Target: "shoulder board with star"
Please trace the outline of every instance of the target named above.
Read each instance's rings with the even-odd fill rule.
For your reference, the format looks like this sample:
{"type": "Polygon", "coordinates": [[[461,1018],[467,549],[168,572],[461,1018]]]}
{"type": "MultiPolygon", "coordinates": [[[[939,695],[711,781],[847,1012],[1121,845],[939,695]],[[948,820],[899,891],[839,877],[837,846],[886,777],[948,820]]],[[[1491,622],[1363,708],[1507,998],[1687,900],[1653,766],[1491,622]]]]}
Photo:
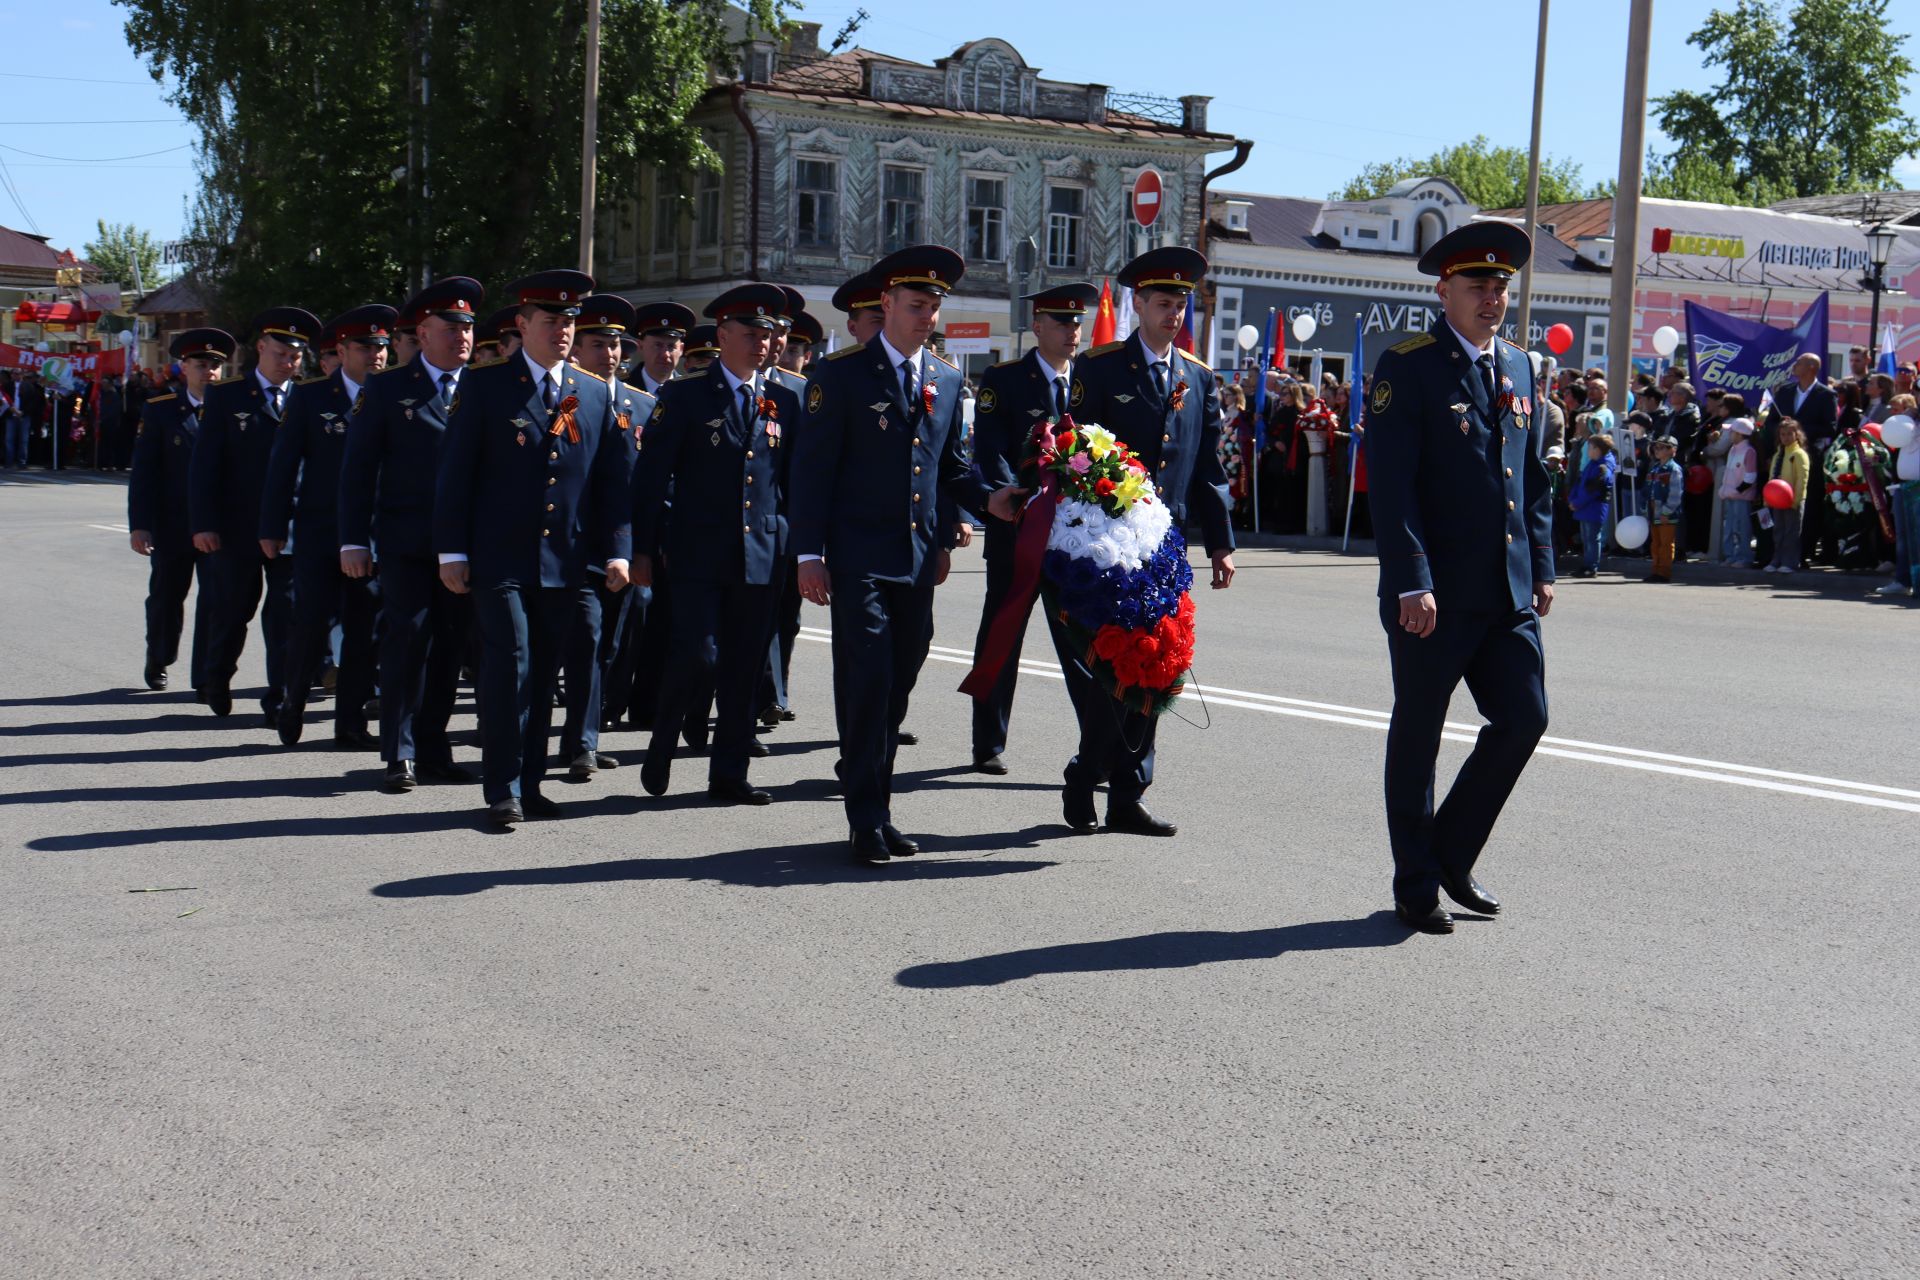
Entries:
{"type": "Polygon", "coordinates": [[[147,402],[149,404],[156,404],[171,401],[177,399],[177,393],[167,393],[163,395],[150,397],[147,402]]]}
{"type": "Polygon", "coordinates": [[[324,374],[317,376],[301,380],[297,385],[304,386],[328,381],[331,375],[324,374]]]}
{"type": "Polygon", "coordinates": [[[927,353],[932,356],[935,360],[953,370],[959,372],[959,367],[937,353],[930,351],[927,353]]]}
{"type": "Polygon", "coordinates": [[[1126,344],[1124,339],[1101,344],[1088,350],[1084,355],[1088,357],[1101,355],[1121,349],[1126,344]]]}
{"type": "Polygon", "coordinates": [[[856,344],[838,350],[828,355],[826,360],[835,361],[866,351],[866,344],[856,344]]]}
{"type": "Polygon", "coordinates": [[[1510,351],[1523,356],[1529,355],[1526,349],[1502,337],[1499,340],[1501,345],[1510,351]]]}
{"type": "Polygon", "coordinates": [[[1025,360],[1025,356],[1020,356],[1012,359],[999,362],[989,367],[995,369],[1001,369],[1014,367],[1020,364],[1025,360]]]}
{"type": "Polygon", "coordinates": [[[1213,372],[1212,367],[1189,352],[1182,351],[1181,354],[1186,361],[1195,365],[1209,372],[1213,372]]]}
{"type": "Polygon", "coordinates": [[[506,357],[501,357],[483,361],[470,363],[468,367],[468,370],[494,367],[506,363],[508,358],[506,357]]]}
{"type": "Polygon", "coordinates": [[[1436,342],[1436,338],[1431,333],[1424,333],[1407,339],[1389,348],[1393,353],[1403,355],[1412,353],[1436,342]]]}

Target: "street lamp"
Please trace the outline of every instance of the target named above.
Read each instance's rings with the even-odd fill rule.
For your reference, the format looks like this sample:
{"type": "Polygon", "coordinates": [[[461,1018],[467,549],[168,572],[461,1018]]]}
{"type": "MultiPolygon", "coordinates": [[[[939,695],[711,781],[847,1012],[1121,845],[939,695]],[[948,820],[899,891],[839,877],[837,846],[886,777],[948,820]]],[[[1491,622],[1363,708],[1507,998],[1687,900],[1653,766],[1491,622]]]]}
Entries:
{"type": "Polygon", "coordinates": [[[1882,294],[1886,291],[1885,270],[1898,234],[1886,224],[1879,224],[1867,233],[1870,273],[1866,281],[1872,295],[1868,341],[1868,364],[1870,370],[1878,359],[1879,317],[1882,294]]]}

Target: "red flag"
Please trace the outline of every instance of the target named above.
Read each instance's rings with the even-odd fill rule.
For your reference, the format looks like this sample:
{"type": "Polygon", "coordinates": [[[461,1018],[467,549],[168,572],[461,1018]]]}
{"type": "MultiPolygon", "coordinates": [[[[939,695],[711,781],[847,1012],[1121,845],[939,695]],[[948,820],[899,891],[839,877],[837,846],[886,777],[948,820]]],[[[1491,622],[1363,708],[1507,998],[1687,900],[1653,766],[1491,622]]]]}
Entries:
{"type": "Polygon", "coordinates": [[[1286,362],[1286,326],[1276,322],[1271,325],[1272,349],[1269,368],[1285,372],[1287,367],[1286,362]]]}
{"type": "Polygon", "coordinates": [[[1110,279],[1104,279],[1090,345],[1097,346],[1112,342],[1115,338],[1116,320],[1110,279]]]}
{"type": "Polygon", "coordinates": [[[1194,331],[1196,326],[1194,297],[1191,291],[1187,294],[1186,305],[1181,327],[1174,344],[1190,355],[1194,353],[1195,347],[1194,331]]]}

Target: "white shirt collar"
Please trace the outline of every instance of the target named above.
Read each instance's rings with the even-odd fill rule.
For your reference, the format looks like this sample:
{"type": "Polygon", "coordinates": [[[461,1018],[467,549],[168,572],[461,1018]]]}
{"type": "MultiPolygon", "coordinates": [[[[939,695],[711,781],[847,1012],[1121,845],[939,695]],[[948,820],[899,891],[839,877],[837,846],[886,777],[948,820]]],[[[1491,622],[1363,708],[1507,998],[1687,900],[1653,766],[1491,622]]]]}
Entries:
{"type": "Polygon", "coordinates": [[[339,372],[342,383],[347,393],[347,398],[351,401],[357,398],[361,389],[361,384],[355,382],[342,368],[339,372]]]}
{"type": "Polygon", "coordinates": [[[1492,355],[1497,353],[1497,335],[1493,336],[1485,347],[1476,347],[1469,339],[1453,326],[1449,319],[1446,323],[1449,329],[1471,358],[1477,362],[1478,358],[1483,355],[1492,355]]]}
{"type": "Polygon", "coordinates": [[[442,376],[451,375],[456,387],[465,370],[466,365],[459,365],[451,369],[442,369],[433,363],[422,353],[417,358],[433,383],[437,387],[442,376]]]}
{"type": "Polygon", "coordinates": [[[284,393],[290,383],[290,378],[287,383],[275,384],[266,379],[256,364],[254,372],[256,380],[263,389],[276,389],[284,393]]]}
{"type": "Polygon", "coordinates": [[[751,385],[757,398],[760,393],[760,374],[756,374],[755,378],[749,382],[736,376],[723,362],[716,360],[715,364],[720,370],[732,394],[737,397],[742,386],[751,385]]]}
{"type": "Polygon", "coordinates": [[[538,364],[523,347],[521,353],[526,363],[535,374],[543,378],[551,378],[557,386],[562,383],[562,372],[565,366],[565,361],[558,362],[549,368],[538,364]]]}
{"type": "Polygon", "coordinates": [[[882,331],[878,338],[888,355],[890,367],[897,372],[899,366],[903,361],[911,359],[917,374],[924,374],[923,348],[912,353],[905,353],[894,347],[882,331]]]}
{"type": "Polygon", "coordinates": [[[1175,344],[1170,343],[1164,355],[1156,354],[1141,337],[1140,346],[1150,365],[1159,364],[1171,365],[1176,348],[1175,344]]]}
{"type": "Polygon", "coordinates": [[[654,379],[650,372],[642,364],[640,371],[643,389],[649,394],[655,394],[664,385],[664,381],[654,379]]]}
{"type": "Polygon", "coordinates": [[[1071,379],[1072,359],[1068,360],[1064,370],[1057,370],[1044,358],[1037,347],[1032,352],[1033,359],[1045,379],[1050,383],[1059,378],[1071,379]]]}

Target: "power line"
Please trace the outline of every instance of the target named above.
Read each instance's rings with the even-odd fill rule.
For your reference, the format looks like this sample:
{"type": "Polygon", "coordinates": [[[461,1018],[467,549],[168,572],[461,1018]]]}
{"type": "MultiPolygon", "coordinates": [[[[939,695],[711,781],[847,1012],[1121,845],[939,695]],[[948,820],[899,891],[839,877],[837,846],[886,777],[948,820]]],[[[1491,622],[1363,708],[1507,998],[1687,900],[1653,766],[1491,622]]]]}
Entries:
{"type": "Polygon", "coordinates": [[[42,234],[42,229],[26,207],[6,163],[4,157],[0,157],[0,186],[4,188],[24,220],[35,234],[42,234]]]}
{"type": "Polygon", "coordinates": [[[38,153],[0,143],[0,148],[37,159],[78,163],[109,163],[142,159],[189,149],[192,144],[183,144],[173,147],[142,153],[113,157],[65,157],[38,153]]]}
{"type": "Polygon", "coordinates": [[[157,82],[150,80],[97,79],[64,76],[56,76],[0,71],[0,77],[76,83],[120,85],[144,85],[157,87],[157,82]]]}
{"type": "Polygon", "coordinates": [[[26,120],[0,121],[0,126],[14,126],[44,128],[48,127],[155,124],[159,123],[186,124],[184,120],[178,117],[165,118],[73,121],[74,120],[26,120]]]}

